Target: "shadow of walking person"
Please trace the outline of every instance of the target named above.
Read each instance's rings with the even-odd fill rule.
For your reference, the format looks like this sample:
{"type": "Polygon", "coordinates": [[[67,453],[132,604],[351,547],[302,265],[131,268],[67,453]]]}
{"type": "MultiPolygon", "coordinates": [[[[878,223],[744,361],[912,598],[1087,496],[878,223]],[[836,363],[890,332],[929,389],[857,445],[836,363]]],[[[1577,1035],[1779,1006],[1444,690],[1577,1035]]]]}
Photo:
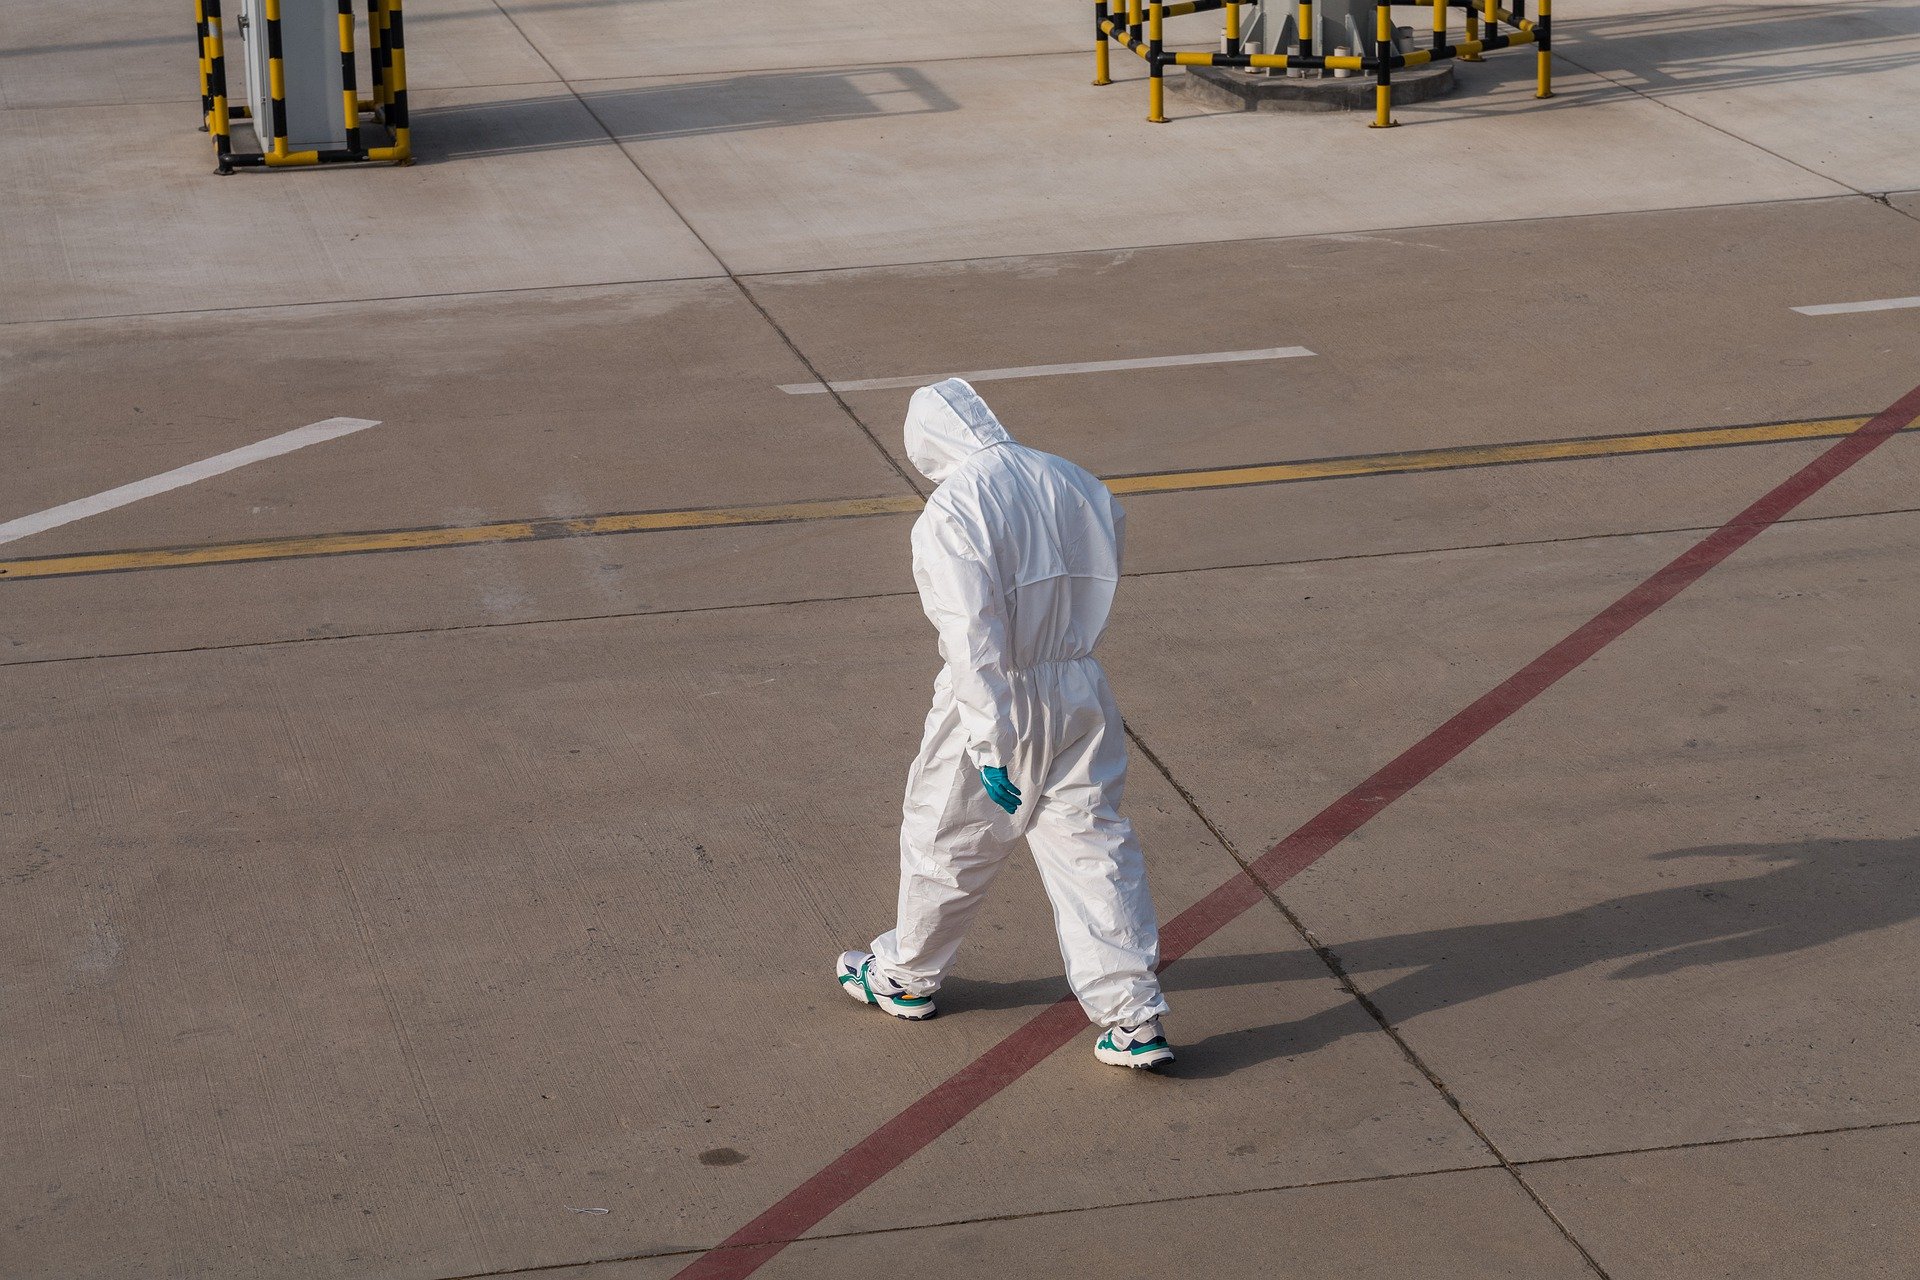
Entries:
{"type": "MultiPolygon", "coordinates": [[[[1815,840],[1792,844],[1704,846],[1653,855],[1652,862],[1720,860],[1729,875],[1652,890],[1545,917],[1472,925],[1342,943],[1330,951],[1393,1024],[1595,965],[1613,965],[1606,977],[1623,982],[1800,951],[1920,917],[1920,837],[1883,840],[1815,840]],[[1374,988],[1365,974],[1407,971],[1374,988]]],[[[1271,1058],[1304,1054],[1376,1025],[1345,1001],[1313,1017],[1221,1033],[1183,1047],[1180,1075],[1223,1075],[1271,1058]]],[[[1187,960],[1168,968],[1169,991],[1216,985],[1208,976],[1239,970],[1251,981],[1273,981],[1297,970],[1299,952],[1187,968],[1187,960]]]]}

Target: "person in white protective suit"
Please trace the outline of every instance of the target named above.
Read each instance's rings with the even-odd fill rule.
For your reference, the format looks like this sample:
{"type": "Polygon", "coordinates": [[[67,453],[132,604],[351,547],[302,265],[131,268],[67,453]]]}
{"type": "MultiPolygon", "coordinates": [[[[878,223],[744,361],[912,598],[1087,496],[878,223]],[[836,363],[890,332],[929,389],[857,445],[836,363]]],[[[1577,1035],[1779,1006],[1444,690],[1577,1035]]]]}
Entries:
{"type": "Polygon", "coordinates": [[[1158,928],[1135,831],[1119,811],[1128,760],[1122,722],[1094,650],[1105,628],[1119,576],[1124,513],[1099,479],[1069,461],[1017,444],[966,381],[950,379],[914,392],[904,428],[911,463],[937,486],[912,531],[913,568],[924,610],[937,629],[943,663],[917,757],[909,772],[901,833],[901,880],[896,927],[872,941],[871,952],[848,951],[839,958],[836,977],[853,998],[906,1020],[932,1017],[936,993],[990,884],[1018,840],[1025,836],[1049,897],[1070,985],[1089,1017],[1102,1027],[1095,1056],[1114,1065],[1147,1068],[1174,1058],[1158,1020],[1168,1010],[1157,979],[1158,928]]]}

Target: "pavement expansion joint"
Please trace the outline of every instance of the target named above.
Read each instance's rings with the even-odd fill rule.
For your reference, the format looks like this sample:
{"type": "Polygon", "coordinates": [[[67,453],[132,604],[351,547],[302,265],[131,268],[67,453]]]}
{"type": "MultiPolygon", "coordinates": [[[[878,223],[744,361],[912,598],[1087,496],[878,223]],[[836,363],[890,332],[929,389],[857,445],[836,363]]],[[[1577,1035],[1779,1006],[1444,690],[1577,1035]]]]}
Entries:
{"type": "Polygon", "coordinates": [[[1724,1147],[1807,1138],[1920,1127],[1920,1119],[1887,1121],[1700,1140],[1524,1159],[1514,1162],[1521,1167],[1571,1163],[1617,1157],[1724,1147]]]}
{"type": "Polygon", "coordinates": [[[1892,195],[1902,193],[1885,193],[1870,197],[1887,209],[1910,221],[1920,222],[1920,210],[1914,210],[1893,202],[1892,195]]]}
{"type": "Polygon", "coordinates": [[[772,315],[739,275],[728,266],[729,277],[740,294],[828,394],[844,415],[869,443],[887,465],[917,498],[923,499],[931,491],[910,469],[903,466],[884,445],[874,430],[854,410],[839,389],[826,380],[823,373],[792,336],[772,315]]]}
{"type": "MultiPolygon", "coordinates": [[[[1572,544],[1709,532],[1714,526],[1698,525],[1650,528],[1432,547],[1402,548],[1317,557],[1145,570],[1127,572],[1125,578],[1164,576],[1393,559],[1468,552],[1572,544]]],[[[1784,527],[1881,517],[1920,514],[1920,507],[1791,517],[1777,522],[1784,527]]]]}
{"type": "MultiPolygon", "coordinates": [[[[825,382],[824,376],[784,327],[780,325],[748,288],[741,276],[640,162],[633,149],[623,145],[618,135],[584,95],[569,82],[503,3],[493,0],[494,7],[550,70],[584,112],[602,131],[608,140],[714,262],[719,265],[736,290],[815,379],[825,382]]],[[[893,457],[874,433],[838,393],[829,387],[828,392],[850,422],[862,433],[892,471],[896,473],[911,494],[925,496],[917,479],[893,457]]]]}
{"type": "Polygon", "coordinates": [[[1637,85],[1581,63],[1557,48],[1553,52],[1554,57],[1619,88],[1623,88],[1654,105],[1664,108],[1692,122],[1804,172],[1817,180],[1828,183],[1856,196],[1862,196],[1868,193],[1771,148],[1685,110],[1668,99],[1666,95],[1651,93],[1637,85]]]}
{"type": "Polygon", "coordinates": [[[245,315],[250,313],[376,305],[387,303],[427,302],[458,299],[627,288],[652,284],[669,284],[728,279],[724,270],[704,274],[629,278],[571,283],[514,286],[436,292],[313,299],[284,302],[257,302],[234,306],[216,306],[41,318],[0,319],[0,329],[25,326],[76,325],[122,320],[163,319],[174,317],[214,315],[245,315]]]}
{"type": "MultiPolygon", "coordinates": [[[[992,1223],[1064,1217],[1120,1209],[1138,1209],[1164,1205],[1223,1200],[1279,1193],[1392,1183],[1501,1169],[1501,1164],[1490,1162],[1418,1170],[1292,1182],[1170,1196],[1065,1206],[1020,1212],[978,1215],[919,1223],[806,1234],[778,1241],[784,1245],[817,1243],[910,1233],[992,1223]]],[[[495,1280],[566,1269],[684,1257],[695,1257],[753,1247],[719,1244],[591,1259],[580,1259],[516,1268],[438,1277],[434,1280],[495,1280]]]]}
{"type": "MultiPolygon", "coordinates": [[[[751,610],[917,598],[916,591],[902,590],[705,605],[391,629],[93,654],[78,654],[0,662],[0,668],[74,662],[150,657],[346,641],[422,636],[523,627],[568,625],[751,610]]],[[[1709,532],[1712,526],[1687,526],[1596,533],[1484,543],[1398,549],[1340,555],[1124,572],[1124,578],[1159,577],[1417,557],[1477,551],[1485,551],[1709,532]]],[[[1785,518],[1778,522],[1782,527],[1920,514],[1920,507],[1785,518]]]]}
{"type": "Polygon", "coordinates": [[[1398,1050],[1405,1061],[1419,1073],[1520,1189],[1549,1220],[1561,1237],[1576,1251],[1594,1275],[1607,1279],[1609,1274],[1541,1194],[1473,1116],[1463,1102],[1378,1005],[1361,988],[1336,956],[1260,873],[1255,862],[1242,856],[1221,826],[1205,810],[1192,790],[1180,782],[1162,756],[1148,745],[1134,726],[1126,727],[1129,738],[1211,834],[1222,849],[1320,961],[1341,988],[1398,1050]]]}
{"type": "Polygon", "coordinates": [[[1320,230],[1299,233],[1113,244],[1073,250],[901,260],[838,266],[796,267],[741,273],[742,280],[880,273],[938,267],[952,267],[1041,260],[1066,261],[1148,251],[1214,246],[1224,244],[1255,246],[1297,241],[1327,240],[1347,235],[1390,236],[1426,232],[1532,223],[1549,224],[1591,220],[1635,218],[1674,213],[1697,213],[1762,206],[1782,206],[1857,199],[1866,193],[1836,182],[1841,190],[1810,195],[1757,196],[1751,199],[1654,206],[1628,209],[1531,214],[1511,217],[1492,215],[1469,222],[1437,222],[1355,227],[1339,232],[1320,230]]]}
{"type": "MultiPolygon", "coordinates": [[[[386,295],[313,299],[281,303],[259,302],[238,306],[212,306],[0,320],[0,328],[270,311],[547,293],[568,290],[597,290],[691,281],[730,279],[737,282],[894,271],[933,267],[979,265],[1040,260],[1064,261],[1154,250],[1169,250],[1225,244],[1257,245],[1330,239],[1335,233],[1316,231],[1295,234],[1122,244],[1064,251],[906,260],[843,266],[798,267],[752,272],[733,272],[716,260],[721,269],[708,273],[386,295]]],[[[1396,235],[1513,223],[1557,223],[1585,220],[1632,218],[1674,213],[1696,213],[1761,206],[1780,206],[1864,198],[1883,203],[1876,195],[1849,187],[1832,193],[1616,210],[1531,215],[1517,218],[1492,217],[1471,222],[1420,223],[1360,228],[1338,234],[1396,235]]],[[[1920,214],[1889,204],[1894,211],[1911,220],[1920,220],[1920,214]]],[[[1881,194],[1889,196],[1915,193],[1895,191],[1881,194]]]]}

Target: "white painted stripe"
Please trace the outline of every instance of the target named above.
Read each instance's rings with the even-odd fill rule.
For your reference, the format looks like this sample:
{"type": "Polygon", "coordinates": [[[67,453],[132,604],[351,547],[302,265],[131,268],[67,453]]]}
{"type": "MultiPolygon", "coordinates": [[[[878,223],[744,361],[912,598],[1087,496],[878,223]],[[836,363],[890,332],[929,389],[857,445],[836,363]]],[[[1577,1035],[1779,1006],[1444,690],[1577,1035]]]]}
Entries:
{"type": "Polygon", "coordinates": [[[55,528],[260,461],[379,425],[375,420],[340,417],[314,423],[186,466],[0,524],[0,543],[6,543],[55,528]]]}
{"type": "Polygon", "coordinates": [[[970,382],[1181,366],[1272,360],[1311,356],[1316,354],[1303,346],[1042,365],[970,371],[948,374],[929,374],[824,383],[814,382],[780,385],[779,389],[791,395],[818,394],[828,391],[860,391],[924,386],[948,377],[959,377],[970,382]]]}
{"type": "Polygon", "coordinates": [[[1920,296],[1915,296],[1849,303],[1827,304],[1791,308],[1794,312],[1811,316],[1913,308],[1920,308],[1920,296]]]}

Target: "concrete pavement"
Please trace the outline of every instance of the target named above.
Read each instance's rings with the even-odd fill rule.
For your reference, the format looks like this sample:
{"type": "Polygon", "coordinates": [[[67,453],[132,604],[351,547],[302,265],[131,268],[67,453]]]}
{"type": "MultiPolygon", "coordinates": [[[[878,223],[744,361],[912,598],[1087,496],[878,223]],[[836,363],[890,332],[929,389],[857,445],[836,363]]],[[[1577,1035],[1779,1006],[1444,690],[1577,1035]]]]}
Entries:
{"type": "MultiPolygon", "coordinates": [[[[990,5],[963,31],[920,16],[589,0],[434,1],[409,8],[419,166],[210,177],[183,24],[161,0],[114,0],[80,33],[50,4],[21,8],[0,49],[0,147],[21,179],[0,192],[1,520],[52,507],[337,414],[382,425],[0,547],[0,560],[277,537],[917,493],[896,440],[904,389],[794,397],[783,384],[1303,345],[1312,357],[983,382],[1016,433],[1109,475],[1872,414],[1919,382],[1920,309],[1805,317],[1791,307],[1920,294],[1920,207],[1906,115],[1918,40],[1909,10],[1854,3],[1703,9],[1607,2],[1557,13],[1563,97],[1534,103],[1525,54],[1463,68],[1464,89],[1375,134],[1346,119],[1190,115],[1150,128],[1138,82],[1091,89],[1081,13],[990,5]]],[[[1024,863],[1002,881],[932,1024],[895,1025],[834,992],[826,965],[886,925],[900,778],[937,659],[906,574],[905,514],[6,581],[0,574],[1,970],[2,1275],[672,1276],[1063,994],[1045,903],[1024,863]]],[[[1182,1061],[1163,1077],[1103,1072],[1080,1041],[1026,1073],[774,1259],[759,1275],[1197,1272],[1364,1276],[1900,1275],[1912,1250],[1914,840],[1903,783],[1915,712],[1910,591],[1920,441],[1891,442],[1166,972],[1182,1061]]],[[[1129,798],[1168,918],[1828,446],[1805,441],[1132,497],[1130,571],[1106,654],[1137,745],[1129,798]]]]}

